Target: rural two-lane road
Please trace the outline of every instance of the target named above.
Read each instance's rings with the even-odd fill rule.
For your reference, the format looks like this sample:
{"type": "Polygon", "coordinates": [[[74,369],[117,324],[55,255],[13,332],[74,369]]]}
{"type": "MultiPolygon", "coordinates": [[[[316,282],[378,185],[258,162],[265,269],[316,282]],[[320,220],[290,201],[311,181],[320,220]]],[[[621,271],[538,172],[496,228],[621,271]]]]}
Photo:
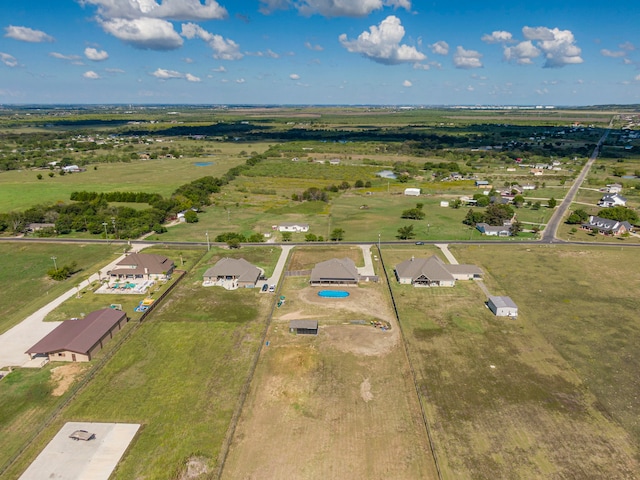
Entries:
{"type": "Polygon", "coordinates": [[[579,189],[600,152],[600,150],[610,131],[613,119],[598,142],[593,152],[560,205],[556,210],[547,224],[542,234],[541,242],[546,243],[550,243],[558,241],[556,237],[557,229],[574,199],[579,189]]]}

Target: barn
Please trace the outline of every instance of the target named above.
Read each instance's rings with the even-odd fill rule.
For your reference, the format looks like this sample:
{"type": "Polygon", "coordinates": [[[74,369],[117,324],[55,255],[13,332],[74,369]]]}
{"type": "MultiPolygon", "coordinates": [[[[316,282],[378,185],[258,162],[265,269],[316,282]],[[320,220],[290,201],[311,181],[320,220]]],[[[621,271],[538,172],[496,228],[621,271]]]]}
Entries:
{"type": "Polygon", "coordinates": [[[318,324],[317,320],[291,320],[289,324],[289,332],[292,333],[297,334],[318,335],[318,324]]]}
{"type": "Polygon", "coordinates": [[[502,316],[517,317],[518,313],[518,308],[511,298],[507,296],[490,296],[488,300],[487,305],[492,312],[497,316],[502,316]]]}

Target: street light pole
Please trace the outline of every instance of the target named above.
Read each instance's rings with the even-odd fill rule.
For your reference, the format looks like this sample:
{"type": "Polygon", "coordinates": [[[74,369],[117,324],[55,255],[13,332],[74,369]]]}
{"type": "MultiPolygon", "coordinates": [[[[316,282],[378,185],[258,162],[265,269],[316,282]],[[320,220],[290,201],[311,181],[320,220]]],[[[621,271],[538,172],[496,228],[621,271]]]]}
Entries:
{"type": "Polygon", "coordinates": [[[104,228],[105,234],[105,238],[109,244],[109,242],[107,228],[107,222],[103,222],[102,224],[104,228]]]}
{"type": "Polygon", "coordinates": [[[381,238],[381,234],[379,232],[378,234],[378,250],[380,251],[381,238]]]}
{"type": "Polygon", "coordinates": [[[57,271],[58,270],[56,261],[57,257],[55,256],[51,256],[50,258],[52,259],[54,264],[54,269],[57,271]]]}
{"type": "Polygon", "coordinates": [[[205,232],[205,233],[207,244],[207,251],[210,251],[210,244],[208,231],[205,232]]]}

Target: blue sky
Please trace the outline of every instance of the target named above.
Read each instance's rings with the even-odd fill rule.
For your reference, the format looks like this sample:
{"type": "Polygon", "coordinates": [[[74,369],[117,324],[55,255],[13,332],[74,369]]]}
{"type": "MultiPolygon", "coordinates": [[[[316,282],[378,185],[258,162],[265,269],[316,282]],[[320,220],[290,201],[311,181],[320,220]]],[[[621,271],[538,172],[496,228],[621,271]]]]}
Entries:
{"type": "Polygon", "coordinates": [[[331,104],[436,105],[581,105],[640,103],[640,2],[624,0],[606,4],[581,1],[537,2],[401,0],[0,0],[0,104],[50,103],[331,104]]]}

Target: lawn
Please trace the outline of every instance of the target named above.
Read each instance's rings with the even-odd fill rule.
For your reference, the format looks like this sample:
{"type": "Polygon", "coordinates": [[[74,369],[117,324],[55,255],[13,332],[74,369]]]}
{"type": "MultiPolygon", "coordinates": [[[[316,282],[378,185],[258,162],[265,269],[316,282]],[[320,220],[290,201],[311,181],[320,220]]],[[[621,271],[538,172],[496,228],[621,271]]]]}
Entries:
{"type": "Polygon", "coordinates": [[[122,252],[119,247],[107,245],[79,244],[70,245],[60,244],[43,244],[20,242],[1,242],[0,247],[0,263],[11,268],[2,268],[0,275],[0,288],[2,292],[0,304],[3,314],[0,320],[0,333],[4,332],[64,292],[73,288],[113,259],[113,255],[122,252]],[[76,262],[80,271],[68,279],[60,282],[52,280],[47,276],[47,271],[54,267],[52,257],[56,257],[57,266],[61,267],[76,262]]]}
{"type": "Polygon", "coordinates": [[[159,306],[96,375],[88,386],[80,392],[71,404],[7,473],[7,478],[15,478],[35,456],[38,450],[66,420],[143,423],[143,428],[114,475],[115,479],[146,478],[175,478],[183,472],[189,459],[197,459],[211,472],[215,471],[220,451],[241,389],[246,379],[251,361],[260,343],[273,296],[260,294],[256,289],[242,289],[231,292],[222,289],[201,287],[201,271],[221,255],[212,250],[179,284],[168,299],[159,306]]]}
{"type": "MultiPolygon", "coordinates": [[[[604,273],[597,265],[618,263],[617,252],[609,250],[583,251],[578,248],[498,246],[451,247],[459,262],[479,265],[485,272],[485,282],[492,293],[510,295],[519,306],[521,315],[515,321],[494,317],[484,305],[485,296],[474,282],[458,282],[454,288],[419,289],[391,282],[410,356],[421,388],[422,397],[432,428],[436,452],[445,478],[558,478],[578,476],[582,478],[631,478],[638,469],[638,399],[637,366],[632,358],[638,335],[629,333],[635,321],[632,311],[632,290],[625,293],[616,288],[617,274],[634,275],[632,266],[604,273]],[[604,318],[601,314],[603,302],[614,308],[604,318]],[[594,298],[593,289],[597,284],[599,293],[594,298]]],[[[416,248],[384,248],[382,253],[390,276],[394,265],[416,254],[416,248]]],[[[630,266],[632,252],[623,255],[630,266]]]]}

